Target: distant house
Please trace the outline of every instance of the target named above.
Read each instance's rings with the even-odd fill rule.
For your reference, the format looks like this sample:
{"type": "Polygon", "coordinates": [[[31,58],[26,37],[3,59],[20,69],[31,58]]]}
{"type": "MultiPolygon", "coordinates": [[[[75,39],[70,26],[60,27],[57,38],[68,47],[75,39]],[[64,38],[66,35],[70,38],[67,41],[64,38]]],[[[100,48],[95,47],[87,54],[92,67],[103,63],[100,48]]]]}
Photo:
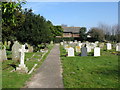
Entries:
{"type": "Polygon", "coordinates": [[[79,37],[79,33],[80,27],[62,27],[63,29],[63,37],[79,37]]]}

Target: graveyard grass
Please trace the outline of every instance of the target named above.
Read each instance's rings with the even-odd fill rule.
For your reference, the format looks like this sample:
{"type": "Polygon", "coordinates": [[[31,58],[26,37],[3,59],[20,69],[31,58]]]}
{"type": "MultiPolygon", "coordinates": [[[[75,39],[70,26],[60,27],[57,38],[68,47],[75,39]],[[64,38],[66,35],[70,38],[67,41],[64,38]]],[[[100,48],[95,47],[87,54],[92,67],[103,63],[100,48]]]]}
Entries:
{"type": "Polygon", "coordinates": [[[62,65],[63,69],[63,80],[65,88],[117,88],[118,86],[118,56],[116,55],[111,54],[111,52],[115,53],[114,50],[109,51],[101,50],[101,56],[99,57],[90,56],[91,55],[94,53],[90,53],[89,56],[84,57],[82,57],[78,56],[78,53],[74,53],[77,55],[74,57],[66,57],[66,53],[62,46],[60,46],[61,56],[62,65]]]}
{"type": "MultiPolygon", "coordinates": [[[[8,65],[8,64],[12,64],[15,63],[17,65],[20,63],[16,62],[12,61],[14,60],[7,60],[3,62],[2,67],[3,71],[2,69],[2,88],[21,88],[25,86],[26,82],[30,80],[30,79],[33,75],[35,72],[35,71],[31,74],[30,75],[26,74],[24,74],[16,72],[9,72],[14,69],[14,68],[8,65]]],[[[27,66],[29,71],[31,70],[34,65],[34,64],[38,64],[36,68],[35,68],[36,70],[39,66],[40,68],[40,66],[45,59],[49,53],[53,46],[49,46],[49,48],[48,46],[49,50],[42,59],[43,60],[39,61],[37,60],[40,59],[42,53],[40,52],[26,53],[25,56],[25,61],[27,58],[31,58],[30,60],[26,61],[25,62],[26,66],[27,66]],[[35,54],[35,55],[33,58],[32,55],[35,54]]],[[[11,56],[11,52],[6,52],[8,53],[8,57],[10,58],[11,56]]]]}

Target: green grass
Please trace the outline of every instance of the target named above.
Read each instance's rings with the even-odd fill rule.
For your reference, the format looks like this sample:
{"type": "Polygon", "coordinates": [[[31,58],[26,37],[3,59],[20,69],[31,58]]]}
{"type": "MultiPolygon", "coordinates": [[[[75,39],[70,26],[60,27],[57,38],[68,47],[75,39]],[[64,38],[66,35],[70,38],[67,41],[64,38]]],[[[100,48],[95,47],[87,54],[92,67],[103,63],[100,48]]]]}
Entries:
{"type": "Polygon", "coordinates": [[[67,54],[61,45],[60,49],[61,53],[61,57],[63,69],[63,79],[65,88],[117,88],[118,86],[118,56],[116,55],[111,54],[112,50],[111,51],[101,50],[101,54],[103,54],[99,57],[90,56],[82,57],[77,55],[79,54],[74,54],[78,56],[72,57],[66,57],[65,55],[67,54]]]}
{"type": "MultiPolygon", "coordinates": [[[[22,73],[16,72],[9,72],[14,69],[14,68],[8,65],[9,64],[15,63],[18,67],[19,62],[15,62],[12,60],[7,60],[3,62],[2,65],[2,69],[5,69],[3,70],[2,71],[2,88],[20,88],[24,87],[26,82],[30,80],[30,79],[33,75],[34,73],[35,75],[35,71],[31,74],[30,75],[22,73]]],[[[49,48],[48,54],[47,52],[44,57],[43,57],[41,61],[38,61],[38,59],[40,59],[42,53],[40,52],[26,53],[25,56],[25,63],[28,68],[29,72],[31,70],[34,65],[34,64],[38,64],[36,68],[36,70],[39,66],[40,68],[40,66],[45,59],[49,53],[53,46],[48,46],[49,48]],[[31,59],[27,61],[26,59],[28,58],[31,59]],[[35,54],[35,55],[33,58],[32,55],[35,54]]],[[[11,58],[11,53],[12,52],[8,51],[8,57],[11,58]]]]}

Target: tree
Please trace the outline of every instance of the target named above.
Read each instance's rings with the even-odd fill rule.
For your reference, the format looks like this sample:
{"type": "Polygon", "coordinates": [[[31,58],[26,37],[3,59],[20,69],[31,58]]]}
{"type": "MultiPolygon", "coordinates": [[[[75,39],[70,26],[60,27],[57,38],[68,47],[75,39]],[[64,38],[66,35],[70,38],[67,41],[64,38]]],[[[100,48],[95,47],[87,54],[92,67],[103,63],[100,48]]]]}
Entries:
{"type": "Polygon", "coordinates": [[[46,43],[50,42],[51,36],[51,32],[49,28],[49,26],[47,22],[43,16],[37,15],[32,12],[32,9],[28,10],[26,8],[24,13],[23,13],[25,16],[25,20],[21,28],[20,27],[16,34],[17,40],[21,42],[21,43],[25,43],[26,42],[30,44],[30,45],[34,45],[36,48],[39,44],[46,43]]]}
{"type": "Polygon", "coordinates": [[[79,36],[80,34],[80,39],[81,41],[85,41],[87,39],[86,28],[87,27],[82,27],[81,29],[80,27],[79,36]]]}
{"type": "Polygon", "coordinates": [[[63,28],[60,26],[54,26],[54,32],[53,30],[54,37],[58,36],[62,36],[63,34],[63,28]]]}
{"type": "Polygon", "coordinates": [[[102,30],[98,28],[91,28],[88,33],[91,37],[93,39],[95,40],[93,41],[104,41],[104,34],[102,30]]]}
{"type": "Polygon", "coordinates": [[[15,36],[14,36],[16,32],[15,29],[17,27],[23,23],[21,22],[23,18],[20,17],[22,17],[21,14],[22,16],[21,12],[22,14],[21,4],[25,2],[2,2],[2,6],[1,4],[2,10],[2,37],[3,35],[2,41],[12,40],[15,39],[15,36]]]}

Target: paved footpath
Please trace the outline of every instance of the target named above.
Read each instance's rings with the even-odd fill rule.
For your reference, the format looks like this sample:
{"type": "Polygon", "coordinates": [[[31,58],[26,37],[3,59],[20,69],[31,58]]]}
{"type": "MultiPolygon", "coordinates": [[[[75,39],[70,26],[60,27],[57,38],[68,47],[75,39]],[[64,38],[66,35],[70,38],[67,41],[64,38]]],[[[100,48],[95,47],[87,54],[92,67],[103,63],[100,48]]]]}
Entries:
{"type": "Polygon", "coordinates": [[[30,82],[28,82],[26,87],[29,88],[61,88],[65,87],[63,85],[62,75],[62,71],[60,59],[60,54],[59,45],[55,45],[49,54],[46,59],[38,70],[37,72],[33,77],[30,82]]]}

